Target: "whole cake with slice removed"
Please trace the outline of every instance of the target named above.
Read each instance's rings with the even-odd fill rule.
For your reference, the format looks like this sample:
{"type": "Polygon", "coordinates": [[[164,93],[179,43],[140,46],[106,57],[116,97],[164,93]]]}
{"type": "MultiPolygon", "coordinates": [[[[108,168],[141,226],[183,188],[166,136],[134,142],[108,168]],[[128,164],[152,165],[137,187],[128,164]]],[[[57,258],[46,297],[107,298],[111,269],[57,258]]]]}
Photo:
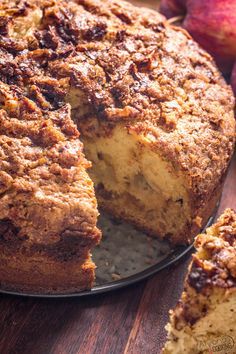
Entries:
{"type": "Polygon", "coordinates": [[[195,241],[195,245],[197,252],[193,256],[184,285],[184,291],[179,302],[174,310],[170,314],[170,322],[167,326],[168,338],[163,354],[199,354],[218,353],[223,354],[236,353],[236,242],[236,214],[232,209],[227,209],[214,225],[207,229],[206,233],[198,235],[195,241]]]}
{"type": "Polygon", "coordinates": [[[235,137],[234,98],[231,90],[222,77],[210,56],[197,45],[185,31],[168,24],[164,17],[154,11],[137,8],[123,1],[109,0],[27,0],[3,0],[0,4],[0,190],[0,282],[2,288],[32,292],[55,293],[76,291],[91,288],[94,278],[94,265],[90,258],[91,249],[100,241],[101,234],[96,226],[98,214],[97,204],[115,217],[126,220],[155,237],[168,240],[174,245],[190,243],[212,213],[220,196],[228,165],[233,152],[235,137]]]}

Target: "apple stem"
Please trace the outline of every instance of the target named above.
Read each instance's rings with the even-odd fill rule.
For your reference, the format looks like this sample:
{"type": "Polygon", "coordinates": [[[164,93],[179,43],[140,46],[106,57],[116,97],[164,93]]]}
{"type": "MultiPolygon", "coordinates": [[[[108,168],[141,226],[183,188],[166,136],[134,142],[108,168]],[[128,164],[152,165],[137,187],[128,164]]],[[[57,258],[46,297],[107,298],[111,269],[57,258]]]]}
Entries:
{"type": "Polygon", "coordinates": [[[166,21],[170,24],[177,22],[182,22],[185,16],[181,15],[182,16],[176,16],[171,18],[166,21]]]}

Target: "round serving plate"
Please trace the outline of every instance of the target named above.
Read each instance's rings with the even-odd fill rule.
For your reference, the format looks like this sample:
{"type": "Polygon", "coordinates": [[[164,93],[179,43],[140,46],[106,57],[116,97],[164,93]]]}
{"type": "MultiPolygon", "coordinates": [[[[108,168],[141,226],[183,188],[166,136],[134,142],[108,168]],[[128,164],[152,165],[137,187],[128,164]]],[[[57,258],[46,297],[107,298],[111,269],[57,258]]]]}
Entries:
{"type": "MultiPolygon", "coordinates": [[[[96,283],[92,289],[87,291],[62,294],[38,294],[9,291],[0,289],[0,293],[13,295],[24,296],[48,298],[79,297],[100,294],[119,289],[138,282],[147,278],[157,273],[178,261],[182,258],[193,248],[193,244],[186,246],[179,246],[175,248],[171,248],[167,242],[157,240],[146,235],[125,222],[118,222],[106,215],[101,214],[98,226],[103,230],[103,239],[100,245],[93,250],[93,259],[97,265],[96,276],[96,283]]],[[[205,226],[203,231],[213,223],[215,212],[205,226]]]]}

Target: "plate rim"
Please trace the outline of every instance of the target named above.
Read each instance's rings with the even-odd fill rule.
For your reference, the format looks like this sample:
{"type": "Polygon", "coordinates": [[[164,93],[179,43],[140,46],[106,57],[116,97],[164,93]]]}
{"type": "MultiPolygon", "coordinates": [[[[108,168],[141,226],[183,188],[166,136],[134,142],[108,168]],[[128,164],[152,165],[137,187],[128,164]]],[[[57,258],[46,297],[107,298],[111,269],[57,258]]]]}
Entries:
{"type": "MultiPolygon", "coordinates": [[[[44,294],[36,293],[20,292],[8,290],[0,289],[0,294],[17,296],[35,298],[68,298],[83,297],[102,294],[114,291],[142,281],[151,277],[166,268],[176,263],[190,252],[194,247],[194,243],[187,246],[178,246],[174,249],[163,259],[158,263],[151,266],[139,272],[127,277],[117,280],[100,285],[95,285],[92,289],[79,292],[68,293],[62,294],[44,294]]],[[[214,212],[205,225],[200,232],[204,232],[213,222],[215,218],[218,208],[219,202],[214,212]]]]}

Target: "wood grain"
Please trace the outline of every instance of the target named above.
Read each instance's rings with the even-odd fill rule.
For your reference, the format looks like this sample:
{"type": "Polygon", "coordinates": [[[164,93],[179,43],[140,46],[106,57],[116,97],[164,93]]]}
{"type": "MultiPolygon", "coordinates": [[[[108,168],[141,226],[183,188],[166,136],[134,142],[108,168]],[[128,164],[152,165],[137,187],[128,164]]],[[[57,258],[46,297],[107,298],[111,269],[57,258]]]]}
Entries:
{"type": "MultiPolygon", "coordinates": [[[[125,289],[108,294],[80,299],[34,299],[0,295],[0,354],[130,354],[159,354],[165,340],[165,332],[164,327],[168,318],[168,312],[175,304],[182,290],[183,279],[191,256],[187,256],[185,259],[148,280],[125,289]]],[[[236,209],[236,155],[232,162],[226,182],[220,206],[219,213],[228,206],[236,209]]],[[[158,6],[158,1],[134,1],[133,2],[155,8],[158,6]]]]}

